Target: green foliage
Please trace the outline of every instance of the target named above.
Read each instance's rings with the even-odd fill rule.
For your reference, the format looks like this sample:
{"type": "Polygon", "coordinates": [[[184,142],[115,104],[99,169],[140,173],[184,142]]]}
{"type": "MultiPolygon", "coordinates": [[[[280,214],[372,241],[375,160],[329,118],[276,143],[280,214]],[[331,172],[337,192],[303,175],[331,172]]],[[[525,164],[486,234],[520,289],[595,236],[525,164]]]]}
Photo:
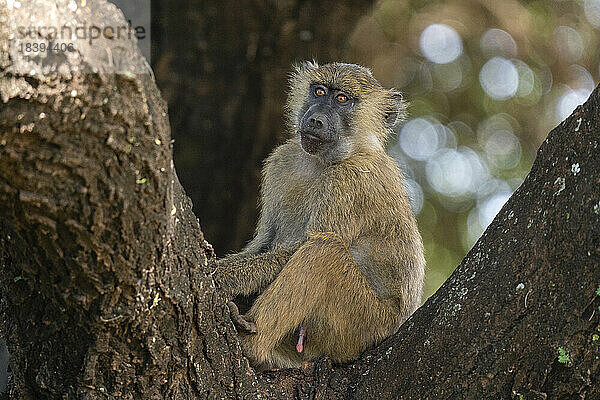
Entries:
{"type": "Polygon", "coordinates": [[[569,355],[566,350],[562,347],[559,347],[558,350],[558,362],[564,364],[566,364],[570,362],[571,360],[569,355]]]}

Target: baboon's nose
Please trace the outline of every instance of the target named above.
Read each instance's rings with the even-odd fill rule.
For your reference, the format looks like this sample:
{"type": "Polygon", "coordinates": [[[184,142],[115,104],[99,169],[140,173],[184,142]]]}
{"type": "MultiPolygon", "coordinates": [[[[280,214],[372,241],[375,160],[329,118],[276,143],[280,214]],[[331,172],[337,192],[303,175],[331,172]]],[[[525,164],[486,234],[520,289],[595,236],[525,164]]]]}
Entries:
{"type": "Polygon", "coordinates": [[[327,131],[328,126],[327,121],[325,115],[318,113],[314,114],[308,118],[307,125],[309,125],[306,127],[316,132],[323,131],[327,131]]]}
{"type": "Polygon", "coordinates": [[[311,127],[316,128],[322,128],[323,124],[322,120],[317,118],[312,117],[309,121],[311,127]]]}

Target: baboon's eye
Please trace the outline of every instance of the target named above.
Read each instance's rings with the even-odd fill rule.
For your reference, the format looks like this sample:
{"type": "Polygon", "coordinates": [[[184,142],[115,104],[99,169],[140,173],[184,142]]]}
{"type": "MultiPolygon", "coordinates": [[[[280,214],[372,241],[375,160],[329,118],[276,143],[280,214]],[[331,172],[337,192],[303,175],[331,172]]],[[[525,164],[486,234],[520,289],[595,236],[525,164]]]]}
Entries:
{"type": "Polygon", "coordinates": [[[315,90],[315,94],[318,96],[322,96],[326,94],[326,93],[325,89],[321,87],[317,87],[315,90]]]}
{"type": "Polygon", "coordinates": [[[348,101],[348,97],[345,94],[341,93],[336,96],[336,100],[340,103],[346,103],[348,101]]]}

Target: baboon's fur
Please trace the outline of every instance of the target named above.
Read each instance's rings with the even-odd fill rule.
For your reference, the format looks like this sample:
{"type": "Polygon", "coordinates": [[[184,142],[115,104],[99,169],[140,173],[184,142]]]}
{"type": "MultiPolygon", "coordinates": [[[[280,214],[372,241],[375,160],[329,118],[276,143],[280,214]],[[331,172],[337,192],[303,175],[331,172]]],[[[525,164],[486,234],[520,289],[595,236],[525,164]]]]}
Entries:
{"type": "Polygon", "coordinates": [[[397,118],[402,118],[404,107],[399,93],[382,87],[367,69],[358,65],[335,63],[321,66],[309,62],[298,66],[292,75],[287,108],[292,137],[269,156],[264,165],[261,193],[261,213],[254,239],[241,252],[219,260],[216,276],[229,295],[260,293],[246,317],[256,323],[257,332],[243,337],[246,354],[257,367],[298,367],[302,361],[329,355],[336,363],[356,359],[363,350],[395,332],[403,321],[420,305],[425,264],[421,239],[396,162],[384,152],[384,145],[397,118]],[[324,158],[306,153],[301,147],[298,131],[302,111],[309,98],[309,89],[314,83],[345,92],[354,98],[350,128],[337,139],[340,145],[335,157],[324,158]],[[306,342],[302,354],[295,350],[298,329],[303,323],[306,327],[306,342]]]}

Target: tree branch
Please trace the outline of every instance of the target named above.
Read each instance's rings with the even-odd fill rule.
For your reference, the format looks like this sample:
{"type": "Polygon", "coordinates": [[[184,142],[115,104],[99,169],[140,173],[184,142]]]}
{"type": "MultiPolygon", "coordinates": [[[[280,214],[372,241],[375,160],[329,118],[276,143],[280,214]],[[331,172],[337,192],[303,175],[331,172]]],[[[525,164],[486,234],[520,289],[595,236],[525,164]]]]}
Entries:
{"type": "MultiPolygon", "coordinates": [[[[11,377],[8,397],[28,399],[51,398],[257,398],[385,399],[504,398],[542,399],[575,396],[598,397],[600,298],[596,292],[600,282],[600,164],[598,155],[600,138],[600,93],[598,88],[584,105],[548,136],[528,177],[443,287],[403,325],[398,333],[350,365],[333,366],[325,359],[299,370],[270,371],[257,376],[244,359],[226,306],[211,277],[214,259],[174,171],[166,108],[141,57],[131,42],[116,39],[92,45],[77,40],[74,53],[59,58],[26,60],[10,49],[9,35],[15,22],[32,13],[33,4],[24,3],[17,11],[0,2],[0,192],[0,334],[9,345],[11,377]],[[106,48],[112,49],[113,58],[106,58],[106,48]]],[[[34,5],[46,25],[52,7],[60,23],[79,21],[61,0],[51,0],[34,5]]],[[[92,16],[105,24],[124,24],[123,18],[109,3],[99,1],[88,4],[92,16]]]]}

